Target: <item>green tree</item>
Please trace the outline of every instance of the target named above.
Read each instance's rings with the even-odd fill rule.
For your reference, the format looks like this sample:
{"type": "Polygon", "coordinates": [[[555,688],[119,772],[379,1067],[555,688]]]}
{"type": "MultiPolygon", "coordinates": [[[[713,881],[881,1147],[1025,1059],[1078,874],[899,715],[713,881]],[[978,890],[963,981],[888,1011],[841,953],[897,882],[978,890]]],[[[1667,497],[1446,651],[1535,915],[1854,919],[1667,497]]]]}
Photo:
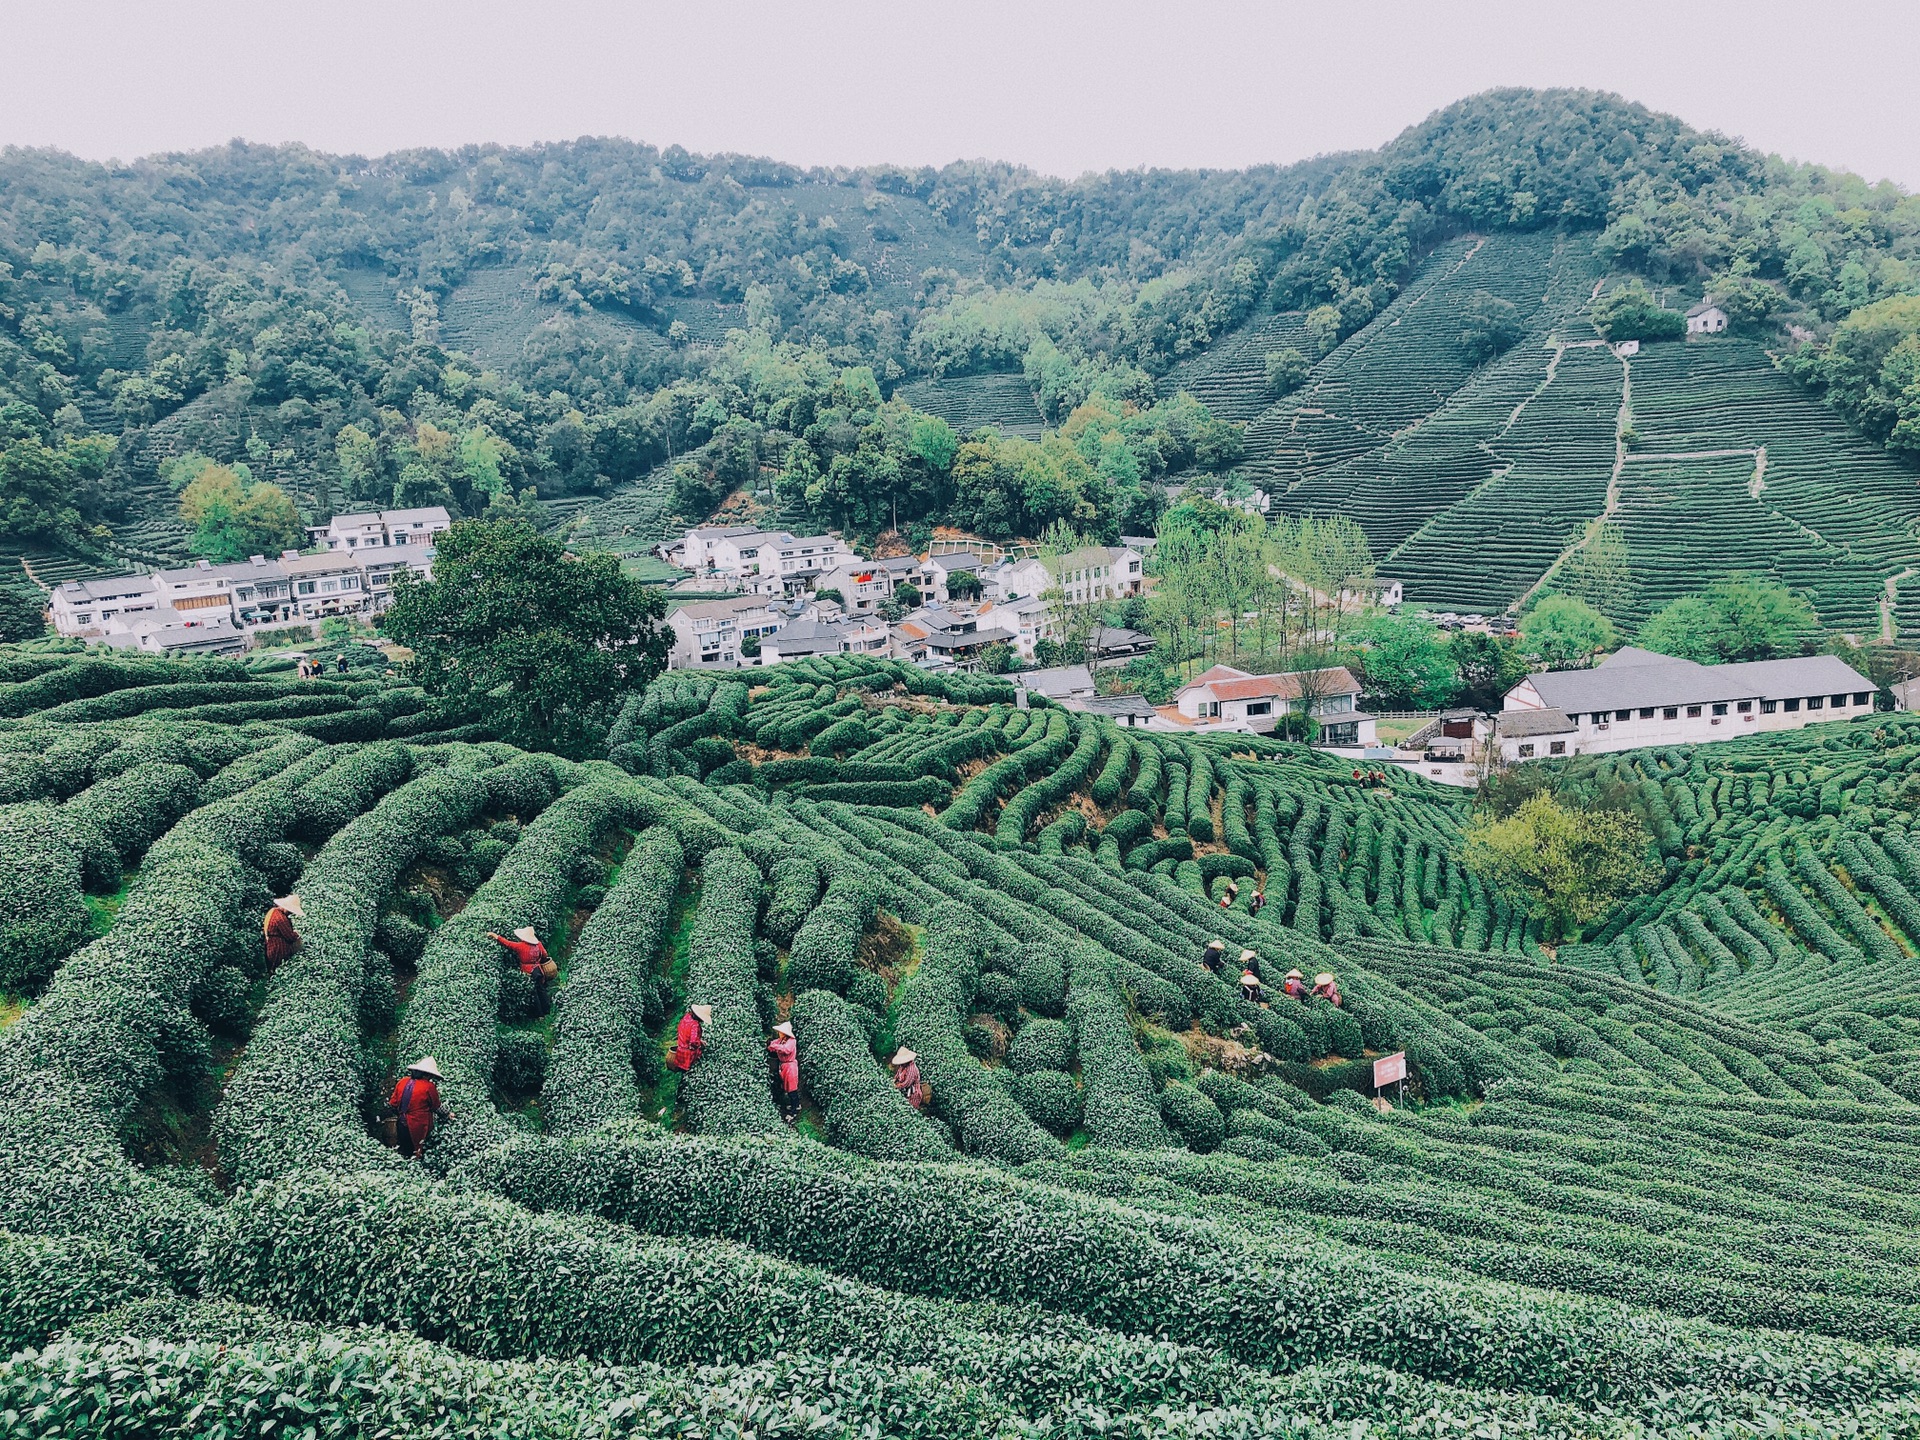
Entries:
{"type": "Polygon", "coordinates": [[[214,464],[201,469],[180,494],[181,517],[195,530],[189,544],[195,553],[221,564],[243,560],[254,554],[277,554],[283,550],[303,548],[306,538],[300,515],[283,489],[266,482],[250,482],[228,466],[214,464]]]}
{"type": "Polygon", "coordinates": [[[1574,933],[1605,913],[1619,898],[1646,889],[1658,873],[1649,860],[1650,839],[1633,812],[1619,809],[1582,810],[1564,804],[1550,793],[1535,794],[1504,819],[1483,810],[1470,822],[1462,855],[1466,867],[1485,881],[1527,898],[1533,916],[1546,924],[1549,935],[1556,939],[1574,933]]]}
{"type": "Polygon", "coordinates": [[[1479,364],[1510,349],[1523,333],[1517,308],[1512,302],[1477,289],[1462,308],[1462,329],[1458,340],[1462,349],[1472,363],[1479,364]]]}
{"type": "Polygon", "coordinates": [[[1292,392],[1304,384],[1311,371],[1311,361],[1298,349],[1291,346],[1268,352],[1265,357],[1265,371],[1268,394],[1278,397],[1292,392]]]}
{"type": "Polygon", "coordinates": [[[0,533],[21,539],[56,541],[76,537],[83,520],[73,503],[76,474],[66,454],[34,438],[23,438],[0,450],[0,533]]]}
{"type": "Polygon", "coordinates": [[[1680,338],[1685,334],[1685,317],[1682,312],[1661,307],[1638,279],[1610,291],[1593,304],[1591,311],[1593,322],[1604,338],[1610,341],[1636,340],[1653,341],[1680,338]]]}
{"type": "Polygon", "coordinates": [[[1505,694],[1529,674],[1529,660],[1521,646],[1503,636],[1461,631],[1453,634],[1447,646],[1459,688],[1457,699],[1460,704],[1484,711],[1500,710],[1505,694]]]}
{"type": "Polygon", "coordinates": [[[1810,605],[1782,584],[1749,576],[1734,576],[1718,581],[1701,591],[1676,598],[1651,617],[1639,632],[1639,641],[1645,648],[1707,664],[1759,660],[1799,654],[1818,634],[1818,621],[1810,605]]]}
{"type": "Polygon", "coordinates": [[[1448,646],[1438,628],[1422,615],[1395,616],[1381,613],[1364,620],[1357,632],[1358,660],[1368,695],[1385,707],[1395,709],[1429,709],[1445,705],[1454,697],[1459,684],[1448,646]]]}
{"type": "Polygon", "coordinates": [[[1552,595],[1541,601],[1521,621],[1521,635],[1527,650],[1550,668],[1585,667],[1598,652],[1612,647],[1616,637],[1614,626],[1587,602],[1570,596],[1552,595]]]}
{"type": "Polygon", "coordinates": [[[672,644],[661,597],[624,573],[617,557],[599,552],[576,555],[524,524],[462,521],[440,537],[431,579],[403,571],[396,577],[393,604],[380,621],[382,632],[415,652],[404,673],[455,714],[484,714],[517,743],[584,757],[598,749],[615,704],[661,672],[672,644]]]}

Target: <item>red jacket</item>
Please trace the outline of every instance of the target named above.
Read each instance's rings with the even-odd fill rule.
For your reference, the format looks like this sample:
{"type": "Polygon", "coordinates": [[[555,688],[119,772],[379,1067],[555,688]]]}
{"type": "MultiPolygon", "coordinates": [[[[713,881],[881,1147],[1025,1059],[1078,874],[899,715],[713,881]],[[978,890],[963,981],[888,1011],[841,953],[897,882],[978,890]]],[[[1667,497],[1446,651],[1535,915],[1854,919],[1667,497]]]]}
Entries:
{"type": "Polygon", "coordinates": [[[533,942],[523,942],[516,939],[495,937],[513,955],[523,973],[531,973],[540,968],[548,957],[543,945],[537,941],[533,942]]]}
{"type": "Polygon", "coordinates": [[[793,1093],[799,1089],[799,1074],[797,1062],[797,1045],[794,1037],[776,1034],[767,1046],[768,1051],[778,1059],[781,1090],[787,1093],[793,1093]]]}
{"type": "Polygon", "coordinates": [[[291,915],[276,905],[268,911],[263,927],[266,957],[269,964],[277,964],[294,954],[302,942],[293,925],[291,915]]]}
{"type": "Polygon", "coordinates": [[[396,1083],[390,1099],[390,1107],[397,1112],[399,1123],[405,1126],[416,1147],[423,1144],[431,1132],[435,1117],[441,1109],[437,1085],[429,1078],[403,1075],[396,1083]]]}
{"type": "Polygon", "coordinates": [[[703,1049],[702,1027],[698,1018],[689,1011],[682,1018],[677,1027],[675,1046],[669,1062],[676,1069],[683,1071],[690,1070],[700,1057],[703,1049]]]}
{"type": "Polygon", "coordinates": [[[916,1062],[909,1062],[895,1069],[894,1084],[913,1107],[917,1108],[923,1103],[924,1097],[920,1073],[916,1062]]]}

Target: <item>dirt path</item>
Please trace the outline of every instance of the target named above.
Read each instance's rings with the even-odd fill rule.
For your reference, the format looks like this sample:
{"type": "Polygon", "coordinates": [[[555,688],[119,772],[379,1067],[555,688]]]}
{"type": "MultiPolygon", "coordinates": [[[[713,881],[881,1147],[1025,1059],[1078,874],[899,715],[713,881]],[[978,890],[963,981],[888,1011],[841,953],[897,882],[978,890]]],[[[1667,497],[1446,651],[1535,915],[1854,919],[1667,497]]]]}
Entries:
{"type": "Polygon", "coordinates": [[[1894,613],[1897,602],[1897,588],[1900,583],[1920,572],[1920,567],[1909,566],[1897,574],[1888,577],[1885,582],[1883,595],[1880,603],[1881,627],[1881,638],[1884,642],[1892,643],[1898,640],[1897,620],[1894,613]]]}

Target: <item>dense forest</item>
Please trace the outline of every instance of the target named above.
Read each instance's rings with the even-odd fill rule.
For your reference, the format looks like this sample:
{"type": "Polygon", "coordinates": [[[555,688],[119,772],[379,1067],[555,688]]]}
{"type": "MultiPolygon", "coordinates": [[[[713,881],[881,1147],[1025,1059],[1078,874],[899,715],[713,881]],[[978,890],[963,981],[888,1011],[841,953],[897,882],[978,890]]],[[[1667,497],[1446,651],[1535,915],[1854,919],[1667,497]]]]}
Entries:
{"type": "MultiPolygon", "coordinates": [[[[1652,296],[1714,294],[1741,328],[1791,345],[1785,365],[1874,439],[1907,451],[1920,442],[1919,199],[1847,174],[1787,163],[1607,94],[1506,89],[1453,104],[1377,151],[1233,172],[1119,171],[1066,182],[1003,164],[828,171],[614,140],[357,157],[247,144],[107,166],[35,149],[0,156],[0,539],[138,558],[182,545],[173,496],[200,455],[287,491],[310,520],[344,507],[446,504],[457,512],[539,515],[538,502],[597,495],[670,465],[676,511],[702,514],[740,485],[762,485],[787,517],[861,532],[949,521],[1004,539],[1062,523],[1099,537],[1152,525],[1168,474],[1230,470],[1240,456],[1238,429],[1179,391],[1176,368],[1257,315],[1297,312],[1296,342],[1268,359],[1276,393],[1386,309],[1435,248],[1464,233],[1584,233],[1613,273],[1643,278],[1652,296]],[[1036,425],[979,427],[912,402],[926,382],[1003,373],[1031,390],[1036,425]]],[[[1486,357],[1509,339],[1499,297],[1477,294],[1468,320],[1486,357]]],[[[1652,297],[1606,315],[1621,336],[1666,310],[1652,297]]]]}

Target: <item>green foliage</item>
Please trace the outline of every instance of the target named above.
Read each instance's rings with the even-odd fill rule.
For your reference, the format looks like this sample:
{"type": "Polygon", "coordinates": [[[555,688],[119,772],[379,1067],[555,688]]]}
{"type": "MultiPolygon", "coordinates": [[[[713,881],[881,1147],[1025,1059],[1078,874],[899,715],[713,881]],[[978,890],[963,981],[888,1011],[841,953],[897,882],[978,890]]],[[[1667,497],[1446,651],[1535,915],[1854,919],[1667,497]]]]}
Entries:
{"type": "Polygon", "coordinates": [[[249,483],[228,467],[211,464],[200,470],[180,494],[180,518],[194,530],[190,544],[194,552],[218,563],[241,561],[254,554],[277,555],[284,549],[304,549],[305,535],[298,512],[284,490],[265,482],[249,483]]]}
{"type": "Polygon", "coordinates": [[[1506,818],[1478,817],[1468,832],[1462,860],[1468,869],[1490,883],[1511,886],[1529,896],[1533,914],[1546,922],[1556,935],[1580,928],[1603,914],[1615,901],[1646,886],[1653,876],[1646,857],[1651,840],[1632,814],[1607,810],[1580,811],[1563,805],[1550,795],[1539,793],[1506,818]]]}
{"type": "Polygon", "coordinates": [[[1604,338],[1614,342],[1631,340],[1656,341],[1683,338],[1686,332],[1686,317],[1682,312],[1661,307],[1641,281],[1636,279],[1610,289],[1592,306],[1592,320],[1604,338]]]}
{"type": "Polygon", "coordinates": [[[1528,612],[1521,622],[1522,641],[1530,653],[1550,668],[1582,667],[1590,663],[1594,656],[1614,644],[1615,633],[1610,621],[1588,603],[1570,596],[1554,595],[1546,598],[1528,612]]]}
{"type": "Polygon", "coordinates": [[[393,606],[380,617],[383,631],[416,652],[405,668],[408,677],[457,714],[486,713],[508,733],[541,744],[584,754],[604,731],[619,697],[642,686],[663,667],[671,638],[658,622],[665,609],[658,595],[628,578],[610,555],[568,556],[563,546],[521,525],[468,522],[440,537],[433,579],[423,581],[403,571],[395,580],[393,606]]]}
{"type": "Polygon", "coordinates": [[[1679,597],[1654,614],[1639,631],[1638,643],[1659,653],[1678,656],[1706,664],[1763,660],[1798,654],[1817,632],[1818,622],[1808,602],[1778,583],[1737,576],[1722,580],[1693,595],[1679,597]]]}

